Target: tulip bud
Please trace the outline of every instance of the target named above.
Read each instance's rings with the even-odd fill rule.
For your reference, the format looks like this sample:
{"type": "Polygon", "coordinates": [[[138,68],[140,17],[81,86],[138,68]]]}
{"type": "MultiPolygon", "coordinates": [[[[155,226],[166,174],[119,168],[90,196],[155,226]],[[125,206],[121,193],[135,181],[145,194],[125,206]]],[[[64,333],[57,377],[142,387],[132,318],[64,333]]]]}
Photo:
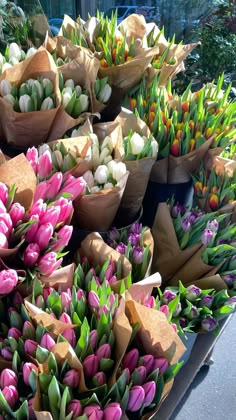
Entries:
{"type": "Polygon", "coordinates": [[[97,330],[92,330],[90,333],[89,339],[89,343],[93,351],[95,351],[95,350],[97,346],[97,330]]]}
{"type": "Polygon", "coordinates": [[[154,309],[152,308],[155,308],[155,298],[153,296],[149,296],[148,299],[147,297],[143,303],[144,306],[154,309]]]}
{"type": "Polygon", "coordinates": [[[141,153],[142,153],[145,143],[143,137],[142,137],[137,133],[135,132],[130,139],[130,143],[131,149],[133,155],[137,155],[141,153]]]}
{"type": "Polygon", "coordinates": [[[18,306],[20,307],[24,302],[24,300],[22,296],[19,291],[15,291],[12,297],[12,302],[14,307],[18,307],[18,306]]]}
{"type": "Polygon", "coordinates": [[[21,59],[21,50],[18,45],[14,42],[12,42],[12,44],[11,42],[9,46],[8,53],[9,59],[11,59],[13,57],[20,61],[21,59]]]}
{"type": "Polygon", "coordinates": [[[62,250],[63,248],[67,246],[70,240],[73,230],[73,226],[71,226],[65,225],[67,226],[63,226],[58,232],[57,235],[57,239],[51,247],[52,251],[58,252],[62,250]]]}
{"type": "Polygon", "coordinates": [[[56,344],[54,340],[50,335],[49,333],[45,333],[42,337],[40,342],[40,346],[50,351],[51,351],[55,344],[56,344]]]}
{"type": "Polygon", "coordinates": [[[12,85],[11,84],[7,79],[4,79],[0,81],[0,94],[3,98],[4,97],[7,95],[11,94],[12,85]]]}
{"type": "Polygon", "coordinates": [[[187,315],[187,318],[191,320],[192,320],[198,317],[199,316],[199,312],[197,307],[196,306],[192,306],[191,310],[190,311],[187,315]]]}
{"type": "Polygon", "coordinates": [[[77,388],[79,386],[80,380],[80,373],[74,369],[70,369],[72,370],[67,371],[65,375],[64,374],[63,383],[66,385],[72,388],[77,388]]]}
{"type": "Polygon", "coordinates": [[[107,183],[107,178],[108,180],[109,173],[108,169],[106,165],[100,165],[96,170],[94,176],[95,182],[96,180],[99,184],[103,184],[107,183]]]}
{"type": "Polygon", "coordinates": [[[6,401],[12,409],[18,400],[18,392],[16,388],[14,386],[10,385],[11,386],[7,386],[2,389],[2,393],[6,401]]]}
{"type": "Polygon", "coordinates": [[[54,109],[54,103],[51,97],[46,97],[43,101],[41,105],[41,106],[40,110],[43,111],[54,109]]]}
{"type": "Polygon", "coordinates": [[[11,337],[15,339],[17,342],[22,335],[21,331],[18,329],[14,327],[13,327],[8,330],[8,335],[7,333],[8,338],[11,337]]]}
{"type": "Polygon", "coordinates": [[[200,306],[204,306],[210,308],[212,305],[214,298],[212,295],[204,295],[201,300],[200,302],[200,306]]]}
{"type": "Polygon", "coordinates": [[[104,372],[98,372],[93,376],[92,381],[94,387],[99,387],[105,384],[107,381],[106,374],[105,376],[104,372]]]}
{"type": "Polygon", "coordinates": [[[58,223],[66,223],[68,219],[71,215],[73,210],[73,205],[71,201],[65,198],[61,197],[55,202],[55,206],[59,206],[60,208],[60,212],[58,220],[58,223]]]}
{"type": "Polygon", "coordinates": [[[143,386],[143,388],[145,392],[144,407],[146,407],[150,406],[155,396],[156,390],[156,385],[154,381],[152,381],[145,383],[143,386]]]}
{"type": "Polygon", "coordinates": [[[69,312],[71,303],[72,301],[72,297],[70,289],[66,289],[68,290],[66,292],[62,292],[61,295],[61,301],[63,309],[69,312]]]}
{"type": "Polygon", "coordinates": [[[32,47],[28,49],[26,53],[26,59],[30,57],[36,53],[37,51],[37,49],[33,47],[32,47]]]}
{"type": "Polygon", "coordinates": [[[102,358],[104,358],[109,359],[111,356],[111,349],[109,344],[102,344],[104,345],[100,346],[96,352],[96,356],[98,357],[99,363],[102,358]]]}
{"type": "Polygon", "coordinates": [[[73,349],[76,345],[76,337],[75,333],[73,329],[68,329],[66,330],[61,334],[68,342],[72,347],[73,349]]]}
{"type": "Polygon", "coordinates": [[[133,248],[132,253],[132,257],[133,263],[138,264],[142,264],[143,260],[143,248],[142,248],[138,246],[137,246],[133,248]]]}
{"type": "Polygon", "coordinates": [[[144,366],[146,368],[146,372],[148,376],[153,370],[154,358],[154,356],[152,355],[144,355],[143,357],[139,359],[139,364],[140,366],[144,366]]]}
{"type": "Polygon", "coordinates": [[[72,321],[70,317],[67,313],[63,312],[65,313],[62,313],[59,319],[61,321],[67,324],[72,324],[72,321]]]}
{"type": "Polygon", "coordinates": [[[81,108],[81,113],[84,112],[86,112],[88,110],[89,106],[89,99],[87,95],[83,94],[82,93],[79,97],[80,104],[81,108]]]}
{"type": "Polygon", "coordinates": [[[3,204],[6,205],[6,203],[8,199],[8,189],[6,185],[4,183],[0,182],[0,199],[3,204]]]}
{"type": "Polygon", "coordinates": [[[23,221],[23,220],[25,216],[25,208],[18,203],[13,203],[9,211],[10,216],[13,224],[13,227],[15,227],[19,221],[23,221]]]}
{"type": "Polygon", "coordinates": [[[213,240],[215,236],[215,232],[211,231],[213,230],[205,229],[201,237],[201,241],[204,246],[208,246],[213,240]]]}
{"type": "Polygon", "coordinates": [[[17,387],[18,379],[18,378],[14,371],[10,369],[5,369],[1,372],[0,377],[0,388],[3,389],[4,387],[12,385],[12,386],[17,387]]]}
{"type": "Polygon", "coordinates": [[[197,299],[198,299],[201,294],[201,289],[193,285],[192,285],[188,287],[187,286],[185,297],[187,300],[191,301],[191,302],[196,300],[197,299]]]}
{"type": "Polygon", "coordinates": [[[218,232],[219,224],[217,220],[215,218],[214,220],[208,221],[207,224],[206,228],[210,230],[215,233],[217,233],[218,232]]]}
{"type": "Polygon", "coordinates": [[[99,365],[99,361],[97,356],[93,354],[88,356],[84,359],[83,366],[85,374],[88,378],[92,377],[97,373],[99,365]]]}
{"type": "Polygon", "coordinates": [[[42,257],[40,259],[38,262],[38,269],[42,275],[47,276],[48,276],[54,272],[61,264],[63,260],[62,258],[61,258],[57,260],[57,254],[53,252],[49,252],[42,257]]]}
{"type": "Polygon", "coordinates": [[[34,237],[34,241],[39,247],[41,251],[47,248],[52,237],[54,231],[53,226],[51,223],[43,223],[39,228],[34,237]]]}
{"type": "Polygon", "coordinates": [[[163,303],[168,305],[171,301],[175,299],[176,295],[176,293],[175,293],[170,290],[165,290],[162,296],[162,301],[163,303]]]}
{"type": "MultiPolygon", "coordinates": [[[[49,180],[47,180],[47,184],[48,188],[46,198],[55,198],[59,192],[61,187],[63,176],[61,172],[57,172],[51,176],[49,180]]],[[[56,202],[54,205],[57,206],[56,202]]]]}
{"type": "Polygon", "coordinates": [[[216,211],[218,209],[219,205],[219,198],[217,194],[213,193],[210,195],[209,196],[209,205],[212,211],[216,211]]]}
{"type": "Polygon", "coordinates": [[[35,356],[35,353],[37,349],[38,345],[39,344],[35,341],[30,339],[27,339],[24,344],[24,349],[26,354],[28,354],[33,357],[35,356]]]}
{"type": "Polygon", "coordinates": [[[23,326],[22,333],[24,339],[34,339],[36,334],[35,328],[31,322],[29,321],[25,321],[23,326]]]}
{"type": "Polygon", "coordinates": [[[133,412],[135,412],[139,410],[143,404],[145,397],[145,393],[144,389],[140,386],[133,386],[130,391],[129,396],[129,398],[127,406],[127,410],[133,412]]]}
{"type": "Polygon", "coordinates": [[[218,323],[213,317],[209,316],[207,317],[201,321],[201,326],[203,330],[208,332],[212,331],[217,327],[218,323]]]}
{"type": "Polygon", "coordinates": [[[134,349],[130,351],[124,356],[122,363],[123,369],[128,368],[131,373],[133,372],[133,371],[137,366],[138,365],[139,353],[137,349],[134,349]]]}
{"type": "Polygon", "coordinates": [[[154,360],[152,368],[153,371],[157,369],[159,369],[159,374],[164,374],[166,371],[169,365],[167,360],[164,358],[154,358],[154,360]]]}
{"type": "Polygon", "coordinates": [[[111,403],[109,403],[105,408],[103,412],[103,420],[120,420],[122,416],[122,410],[119,403],[113,402],[111,403]]]}
{"type": "Polygon", "coordinates": [[[23,368],[23,378],[26,385],[30,386],[30,375],[33,369],[36,373],[38,372],[38,368],[32,363],[24,363],[23,368]]]}
{"type": "Polygon", "coordinates": [[[180,302],[179,302],[176,307],[175,311],[173,313],[173,317],[178,317],[182,310],[182,306],[180,302]]]}
{"type": "Polygon", "coordinates": [[[52,170],[52,161],[51,152],[48,150],[47,150],[40,157],[39,155],[38,166],[38,174],[40,179],[47,178],[45,177],[49,176],[52,170]]]}
{"type": "Polygon", "coordinates": [[[65,81],[64,86],[65,88],[70,87],[72,91],[73,91],[75,87],[74,82],[72,79],[69,79],[65,81]]]}
{"type": "Polygon", "coordinates": [[[102,420],[103,418],[103,412],[98,404],[90,404],[90,405],[85,407],[84,410],[83,414],[87,416],[88,419],[98,420],[102,420]]]}
{"type": "Polygon", "coordinates": [[[113,168],[112,172],[112,176],[115,181],[119,182],[119,181],[127,172],[127,170],[126,165],[122,162],[118,162],[113,168]]]}
{"type": "Polygon", "coordinates": [[[169,314],[169,309],[167,305],[162,305],[161,307],[160,305],[159,311],[160,311],[165,314],[166,318],[168,318],[169,314]]]}
{"type": "Polygon", "coordinates": [[[189,232],[191,230],[192,226],[191,221],[190,222],[189,218],[186,217],[186,218],[182,220],[181,225],[182,228],[184,232],[189,232]]]}
{"type": "Polygon", "coordinates": [[[93,172],[89,170],[87,171],[83,174],[83,177],[85,181],[89,188],[92,188],[94,185],[94,178],[92,173],[93,172]]]}
{"type": "Polygon", "coordinates": [[[127,247],[126,245],[121,242],[116,246],[115,250],[121,254],[121,255],[125,255],[127,247]]]}
{"type": "Polygon", "coordinates": [[[19,101],[19,105],[21,113],[30,112],[34,111],[34,106],[32,98],[27,94],[23,94],[25,95],[20,96],[19,101]]]}
{"type": "Polygon", "coordinates": [[[11,347],[9,346],[5,347],[1,350],[1,355],[3,359],[10,361],[12,361],[13,357],[13,352],[12,354],[11,347]]]}
{"type": "Polygon", "coordinates": [[[42,295],[41,295],[37,296],[37,297],[35,301],[35,306],[36,306],[41,309],[44,310],[45,308],[45,303],[44,299],[42,295]]]}
{"type": "Polygon", "coordinates": [[[9,94],[7,94],[3,99],[7,102],[14,107],[16,100],[13,95],[9,94]]]}
{"type": "Polygon", "coordinates": [[[76,418],[80,416],[82,416],[83,410],[81,404],[79,400],[71,400],[69,404],[67,406],[66,410],[66,414],[68,415],[72,413],[72,419],[76,418]]]}
{"type": "Polygon", "coordinates": [[[98,96],[98,100],[102,103],[104,104],[107,103],[110,98],[112,93],[112,89],[110,85],[108,84],[107,83],[99,93],[98,96]]]}
{"type": "Polygon", "coordinates": [[[54,90],[52,81],[47,78],[44,78],[42,81],[42,83],[44,90],[45,97],[48,97],[53,94],[53,90],[54,90]]]}
{"type": "Polygon", "coordinates": [[[68,182],[64,183],[64,185],[60,192],[61,195],[65,192],[69,194],[71,194],[70,200],[72,200],[72,201],[80,195],[81,195],[86,187],[86,184],[83,178],[81,177],[77,178],[74,178],[69,180],[68,182]]]}
{"type": "Polygon", "coordinates": [[[97,310],[99,309],[99,305],[100,301],[98,296],[94,291],[90,291],[88,295],[88,301],[89,305],[92,309],[97,310]]]}
{"type": "Polygon", "coordinates": [[[40,249],[38,244],[36,243],[32,243],[28,245],[24,252],[23,256],[23,260],[26,267],[31,267],[35,266],[35,265],[38,260],[40,253],[40,249]]]}
{"type": "Polygon", "coordinates": [[[0,271],[0,295],[9,294],[14,288],[17,285],[18,281],[18,276],[16,271],[12,269],[6,269],[8,270],[4,270],[0,271]]]}

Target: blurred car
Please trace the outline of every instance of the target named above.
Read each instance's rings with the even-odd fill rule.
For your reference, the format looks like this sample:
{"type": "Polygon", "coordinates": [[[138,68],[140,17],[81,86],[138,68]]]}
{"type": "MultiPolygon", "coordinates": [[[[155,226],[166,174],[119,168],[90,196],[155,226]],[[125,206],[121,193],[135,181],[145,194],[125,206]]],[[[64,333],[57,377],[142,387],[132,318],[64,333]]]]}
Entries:
{"type": "Polygon", "coordinates": [[[144,16],[146,21],[148,22],[156,20],[155,19],[155,7],[141,6],[119,6],[117,7],[113,7],[109,9],[105,12],[105,17],[106,15],[109,19],[117,10],[117,20],[118,24],[120,23],[126,18],[130,15],[135,13],[136,14],[140,14],[144,16]]]}

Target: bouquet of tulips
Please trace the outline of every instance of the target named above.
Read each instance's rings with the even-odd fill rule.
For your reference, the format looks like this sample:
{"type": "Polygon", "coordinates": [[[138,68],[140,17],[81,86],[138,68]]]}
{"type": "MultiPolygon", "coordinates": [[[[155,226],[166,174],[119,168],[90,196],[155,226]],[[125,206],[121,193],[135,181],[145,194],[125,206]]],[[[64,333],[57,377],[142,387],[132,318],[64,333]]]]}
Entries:
{"type": "Polygon", "coordinates": [[[116,228],[113,228],[109,231],[107,240],[108,244],[122,255],[124,255],[130,262],[132,266],[132,278],[133,282],[137,282],[141,280],[147,276],[151,265],[152,260],[153,248],[153,241],[149,230],[138,223],[134,223],[129,229],[123,229],[119,232],[116,228]]]}
{"type": "Polygon", "coordinates": [[[152,302],[152,306],[166,314],[168,320],[176,325],[178,333],[182,334],[188,332],[208,332],[212,331],[219,332],[219,321],[223,319],[235,311],[236,307],[236,299],[229,296],[227,290],[215,291],[217,290],[211,289],[203,290],[195,285],[191,285],[186,288],[180,281],[178,287],[173,287],[165,288],[163,292],[159,289],[159,296],[152,302]]]}
{"type": "Polygon", "coordinates": [[[0,53],[0,74],[2,74],[6,69],[10,68],[33,55],[37,50],[34,48],[29,48],[27,52],[25,53],[16,43],[12,42],[7,47],[4,55],[0,53]]]}
{"type": "Polygon", "coordinates": [[[89,98],[87,92],[82,90],[81,85],[76,85],[72,79],[68,79],[65,81],[62,73],[60,71],[59,75],[60,81],[60,88],[62,96],[62,105],[67,113],[71,116],[76,119],[81,113],[86,112],[89,108],[89,98]]]}

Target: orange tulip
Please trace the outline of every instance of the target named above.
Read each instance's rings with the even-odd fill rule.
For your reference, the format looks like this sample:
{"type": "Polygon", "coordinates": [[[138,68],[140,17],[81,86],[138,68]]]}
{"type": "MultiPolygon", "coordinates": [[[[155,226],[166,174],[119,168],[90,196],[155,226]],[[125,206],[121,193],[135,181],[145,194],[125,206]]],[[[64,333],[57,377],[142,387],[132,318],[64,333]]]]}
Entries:
{"type": "Polygon", "coordinates": [[[211,209],[212,210],[214,211],[218,209],[219,203],[219,198],[217,194],[214,193],[210,195],[209,198],[209,205],[211,209]]]}
{"type": "Polygon", "coordinates": [[[179,141],[178,139],[175,139],[172,144],[170,149],[171,153],[174,157],[178,157],[179,155],[180,148],[179,141]]]}

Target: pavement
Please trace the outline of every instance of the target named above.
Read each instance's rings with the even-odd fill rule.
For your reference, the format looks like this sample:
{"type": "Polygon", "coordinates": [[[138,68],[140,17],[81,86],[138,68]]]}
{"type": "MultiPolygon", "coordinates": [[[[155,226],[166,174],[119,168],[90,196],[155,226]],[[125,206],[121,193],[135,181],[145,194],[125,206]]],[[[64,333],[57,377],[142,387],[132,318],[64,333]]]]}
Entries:
{"type": "Polygon", "coordinates": [[[214,364],[209,367],[204,366],[200,370],[183,398],[176,409],[174,413],[169,420],[236,420],[236,315],[234,315],[215,345],[213,356],[214,364]]]}

